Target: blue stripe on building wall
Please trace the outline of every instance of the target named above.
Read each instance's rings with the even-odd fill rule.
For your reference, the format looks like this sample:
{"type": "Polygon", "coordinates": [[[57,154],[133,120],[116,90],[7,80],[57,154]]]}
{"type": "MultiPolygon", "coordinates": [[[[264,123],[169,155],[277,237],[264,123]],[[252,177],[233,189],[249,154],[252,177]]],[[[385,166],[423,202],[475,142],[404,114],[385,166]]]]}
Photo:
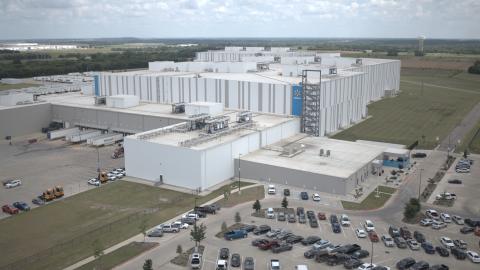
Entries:
{"type": "Polygon", "coordinates": [[[99,85],[99,75],[94,75],[94,91],[96,96],[100,96],[99,85]]]}
{"type": "Polygon", "coordinates": [[[300,116],[302,115],[303,99],[303,95],[302,86],[300,85],[293,85],[292,88],[292,115],[300,116]]]}

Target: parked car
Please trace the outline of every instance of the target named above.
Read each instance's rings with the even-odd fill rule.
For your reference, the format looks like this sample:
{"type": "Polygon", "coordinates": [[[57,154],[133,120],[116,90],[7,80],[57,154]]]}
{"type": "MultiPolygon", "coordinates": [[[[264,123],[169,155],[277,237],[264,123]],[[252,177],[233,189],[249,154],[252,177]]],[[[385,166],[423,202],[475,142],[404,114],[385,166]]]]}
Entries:
{"type": "Polygon", "coordinates": [[[409,246],[411,250],[419,250],[420,248],[420,247],[419,243],[415,240],[410,238],[411,239],[405,240],[407,241],[407,245],[409,246]]]}
{"type": "Polygon", "coordinates": [[[182,218],[179,220],[183,223],[185,223],[189,225],[194,225],[195,223],[195,219],[193,218],[184,217],[186,218],[182,218]]]}
{"type": "Polygon", "coordinates": [[[283,212],[278,212],[277,215],[277,221],[285,221],[286,219],[285,213],[283,212]]]}
{"type": "Polygon", "coordinates": [[[319,224],[318,226],[318,221],[315,219],[310,219],[309,222],[310,227],[313,228],[318,228],[319,224]]]}
{"type": "Polygon", "coordinates": [[[367,232],[374,231],[375,229],[375,227],[372,221],[370,220],[366,220],[364,224],[365,229],[367,232]]]}
{"type": "Polygon", "coordinates": [[[180,229],[176,227],[171,225],[172,224],[164,224],[157,226],[157,228],[162,230],[163,232],[170,233],[177,233],[181,230],[180,229]]]}
{"type": "Polygon", "coordinates": [[[332,223],[338,223],[338,217],[336,215],[332,214],[331,216],[330,214],[330,223],[334,224],[332,223]]]}
{"type": "Polygon", "coordinates": [[[289,223],[295,223],[296,221],[296,216],[293,214],[289,214],[287,219],[289,223]]]}
{"type": "Polygon", "coordinates": [[[259,226],[255,229],[253,230],[253,234],[257,235],[264,234],[271,230],[271,227],[267,225],[261,225],[259,226]]]}
{"type": "Polygon", "coordinates": [[[341,233],[341,229],[342,231],[340,224],[338,223],[333,223],[331,224],[332,228],[332,231],[335,233],[341,233]]]}
{"type": "Polygon", "coordinates": [[[393,239],[394,238],[390,238],[392,237],[388,235],[382,235],[382,238],[381,236],[382,241],[386,247],[394,247],[395,243],[393,239]]]}
{"type": "Polygon", "coordinates": [[[437,211],[433,209],[429,209],[427,210],[426,211],[426,216],[434,220],[439,220],[440,218],[440,217],[437,211]]]}
{"type": "Polygon", "coordinates": [[[255,269],[255,265],[254,260],[252,257],[247,257],[244,259],[243,270],[253,270],[255,269]]]}
{"type": "Polygon", "coordinates": [[[455,258],[459,260],[463,260],[466,259],[467,255],[466,252],[458,248],[454,247],[453,249],[452,247],[450,251],[451,253],[455,258]]]}
{"type": "Polygon", "coordinates": [[[446,265],[442,264],[438,264],[436,265],[430,266],[430,269],[428,270],[449,270],[449,267],[446,265]]]}
{"type": "Polygon", "coordinates": [[[266,192],[270,195],[274,195],[276,194],[276,190],[275,185],[268,185],[268,192],[266,192]]]}
{"type": "Polygon", "coordinates": [[[300,198],[303,200],[308,200],[309,199],[308,194],[308,193],[304,191],[300,193],[300,198]]]}
{"type": "Polygon", "coordinates": [[[409,268],[412,270],[429,270],[429,263],[425,261],[419,261],[417,262],[409,268]]]}
{"type": "Polygon", "coordinates": [[[153,230],[147,232],[147,236],[150,237],[162,237],[163,235],[163,230],[158,228],[154,228],[153,230]]]}
{"type": "Polygon", "coordinates": [[[415,239],[420,243],[422,243],[426,241],[425,237],[422,233],[418,231],[414,231],[414,235],[413,233],[415,239]]]}
{"type": "Polygon", "coordinates": [[[240,228],[240,229],[245,231],[248,232],[253,232],[257,227],[258,226],[254,225],[248,224],[250,225],[246,225],[240,228]]]}
{"type": "Polygon", "coordinates": [[[455,200],[456,198],[456,194],[447,192],[443,192],[441,193],[436,195],[436,200],[455,200]]]}
{"type": "Polygon", "coordinates": [[[407,248],[407,244],[405,240],[406,239],[404,239],[400,237],[394,237],[394,241],[398,248],[404,249],[407,248]]]}
{"type": "Polygon", "coordinates": [[[405,239],[406,240],[412,238],[411,233],[407,227],[404,226],[400,228],[400,233],[401,237],[405,239]]]}
{"type": "Polygon", "coordinates": [[[443,222],[434,220],[434,222],[432,224],[432,228],[437,230],[447,227],[447,224],[443,222]]]}
{"type": "Polygon", "coordinates": [[[227,240],[231,240],[243,238],[246,238],[248,233],[246,231],[242,230],[232,230],[225,233],[224,234],[224,238],[227,240]]]}
{"type": "Polygon", "coordinates": [[[427,157],[427,154],[422,152],[415,152],[417,153],[413,153],[412,156],[414,158],[423,158],[427,157]]]}
{"type": "Polygon", "coordinates": [[[313,248],[310,249],[304,252],[304,257],[307,259],[311,259],[315,257],[318,252],[319,251],[313,248]]]}
{"type": "Polygon", "coordinates": [[[318,193],[314,193],[312,196],[313,201],[320,201],[321,199],[319,194],[318,193]]]}
{"type": "Polygon", "coordinates": [[[290,190],[288,189],[284,189],[283,192],[284,196],[290,196],[290,190]]]}
{"type": "Polygon", "coordinates": [[[280,270],[281,268],[280,261],[277,259],[271,259],[270,262],[270,270],[280,270]]]}
{"type": "Polygon", "coordinates": [[[305,238],[300,242],[304,245],[312,245],[321,240],[322,239],[318,236],[309,236],[305,238]]]}
{"type": "Polygon", "coordinates": [[[202,265],[202,259],[200,254],[195,252],[196,253],[192,253],[190,263],[192,269],[200,269],[202,265]]]}
{"type": "Polygon", "coordinates": [[[297,207],[296,210],[296,215],[304,214],[305,212],[303,207],[297,207]]]}
{"type": "Polygon", "coordinates": [[[392,238],[398,237],[402,236],[400,234],[400,230],[397,227],[391,226],[389,228],[389,233],[392,238]]]}
{"type": "Polygon", "coordinates": [[[280,229],[272,229],[266,233],[265,236],[271,238],[273,238],[279,234],[282,230],[280,229]]]}
{"type": "Polygon", "coordinates": [[[360,259],[354,258],[349,258],[351,259],[347,259],[344,263],[344,267],[347,269],[352,269],[357,268],[363,264],[363,263],[360,259]]]}
{"type": "Polygon", "coordinates": [[[44,205],[45,203],[45,201],[42,196],[39,196],[33,199],[32,200],[32,204],[39,205],[44,205]]]}
{"type": "Polygon", "coordinates": [[[478,253],[474,251],[467,251],[466,253],[468,258],[474,263],[480,263],[480,257],[478,253]]]}
{"type": "Polygon", "coordinates": [[[413,259],[414,258],[408,257],[403,259],[399,261],[398,261],[396,265],[397,269],[402,270],[408,269],[417,262],[413,259]]]}
{"type": "Polygon", "coordinates": [[[361,270],[370,270],[374,268],[375,267],[377,266],[374,264],[368,263],[364,263],[356,269],[361,270]]]}
{"type": "Polygon", "coordinates": [[[276,240],[269,240],[265,242],[259,243],[257,247],[260,249],[264,250],[268,250],[274,247],[275,246],[279,245],[279,242],[276,240]]]}
{"type": "Polygon", "coordinates": [[[216,214],[217,209],[216,208],[215,206],[211,205],[208,205],[204,206],[198,206],[194,208],[194,211],[197,212],[202,212],[210,214],[216,214]]]}
{"type": "Polygon", "coordinates": [[[227,260],[222,259],[218,259],[217,262],[216,266],[216,270],[226,270],[228,268],[228,264],[227,260]]]}
{"type": "Polygon", "coordinates": [[[422,226],[427,227],[432,225],[433,221],[433,219],[427,218],[423,219],[422,219],[419,224],[422,226]]]}
{"type": "Polygon", "coordinates": [[[356,236],[359,238],[366,238],[367,236],[366,232],[365,231],[365,230],[359,228],[358,227],[355,231],[356,236]]]}
{"type": "Polygon", "coordinates": [[[176,227],[180,229],[188,229],[189,225],[190,224],[184,223],[180,220],[178,220],[172,223],[173,228],[174,227],[176,227]]]}
{"type": "Polygon", "coordinates": [[[378,242],[379,240],[379,238],[376,232],[374,231],[372,231],[368,233],[368,236],[371,242],[378,242]]]}
{"type": "Polygon", "coordinates": [[[304,237],[297,235],[293,235],[289,237],[284,241],[289,244],[293,244],[298,243],[302,241],[304,237]]]}
{"type": "Polygon", "coordinates": [[[358,250],[354,252],[350,255],[354,258],[361,259],[368,257],[371,254],[366,250],[358,250]]]}
{"type": "Polygon", "coordinates": [[[310,219],[316,219],[315,214],[315,212],[311,210],[307,210],[306,213],[307,218],[310,219]]]}
{"type": "Polygon", "coordinates": [[[2,211],[5,213],[12,215],[17,214],[19,213],[19,209],[15,208],[14,206],[10,205],[6,204],[8,205],[3,205],[2,207],[2,211]]]}
{"type": "Polygon", "coordinates": [[[348,215],[344,214],[342,214],[340,218],[340,222],[342,226],[350,226],[351,223],[349,218],[348,215]]]}
{"type": "Polygon", "coordinates": [[[452,184],[462,184],[462,180],[456,179],[452,179],[447,181],[449,182],[447,183],[452,184]]]}
{"type": "Polygon", "coordinates": [[[88,185],[99,186],[101,185],[101,182],[96,178],[92,178],[88,180],[87,183],[88,185]]]}
{"type": "Polygon", "coordinates": [[[253,244],[251,245],[257,247],[261,244],[264,244],[269,241],[268,239],[260,238],[252,240],[251,244],[253,244]]]}
{"type": "Polygon", "coordinates": [[[440,243],[445,247],[449,249],[453,247],[455,247],[455,246],[452,240],[448,237],[441,237],[440,239],[440,243]]]}
{"type": "Polygon", "coordinates": [[[455,246],[455,247],[465,250],[467,249],[467,244],[464,240],[456,239],[457,240],[453,240],[453,242],[455,246]]]}
{"type": "Polygon", "coordinates": [[[219,252],[219,258],[222,259],[228,259],[229,257],[229,249],[227,248],[221,248],[219,252]]]}
{"type": "Polygon", "coordinates": [[[266,209],[265,214],[266,218],[270,219],[274,219],[275,217],[275,213],[273,209],[274,208],[267,208],[267,211],[266,209]]]}
{"type": "Polygon", "coordinates": [[[323,249],[328,247],[332,245],[329,240],[323,239],[322,239],[318,241],[313,245],[314,250],[315,249],[323,249]]]}
{"type": "Polygon", "coordinates": [[[22,184],[21,180],[17,179],[13,179],[15,180],[9,180],[4,183],[5,188],[9,189],[12,188],[18,187],[22,185],[22,184]]]}
{"type": "Polygon", "coordinates": [[[447,257],[449,256],[449,252],[448,249],[442,246],[436,246],[435,249],[438,254],[443,257],[447,257]]]}
{"type": "Polygon", "coordinates": [[[21,202],[15,202],[14,201],[13,206],[16,208],[22,211],[28,211],[30,210],[30,206],[27,203],[23,202],[19,201],[21,202]]]}
{"type": "Polygon", "coordinates": [[[464,225],[464,222],[463,218],[458,215],[452,215],[452,220],[458,225],[464,225]]]}
{"type": "Polygon", "coordinates": [[[326,220],[326,214],[322,212],[318,212],[317,216],[319,220],[326,220]]]}
{"type": "Polygon", "coordinates": [[[291,244],[287,243],[282,243],[276,246],[272,247],[272,252],[274,253],[278,253],[286,251],[292,250],[293,246],[291,244]]]}
{"type": "Polygon", "coordinates": [[[465,226],[461,228],[460,231],[462,234],[466,234],[471,233],[474,231],[474,227],[469,227],[465,226]]]}
{"type": "Polygon", "coordinates": [[[336,253],[338,254],[330,255],[328,256],[327,260],[327,264],[331,266],[338,265],[338,264],[342,264],[347,260],[351,257],[350,256],[340,253],[336,253]]]}
{"type": "Polygon", "coordinates": [[[421,246],[427,254],[435,254],[435,250],[433,246],[430,242],[425,241],[425,242],[422,243],[421,246]]]}
{"type": "Polygon", "coordinates": [[[452,221],[452,220],[449,214],[445,213],[441,213],[440,216],[442,221],[446,223],[451,223],[452,221]]]}
{"type": "Polygon", "coordinates": [[[240,267],[241,265],[241,256],[237,253],[233,253],[230,259],[230,265],[233,267],[240,267]]]}
{"type": "Polygon", "coordinates": [[[305,224],[306,222],[306,218],[304,214],[300,214],[298,217],[298,222],[301,224],[305,224]]]}

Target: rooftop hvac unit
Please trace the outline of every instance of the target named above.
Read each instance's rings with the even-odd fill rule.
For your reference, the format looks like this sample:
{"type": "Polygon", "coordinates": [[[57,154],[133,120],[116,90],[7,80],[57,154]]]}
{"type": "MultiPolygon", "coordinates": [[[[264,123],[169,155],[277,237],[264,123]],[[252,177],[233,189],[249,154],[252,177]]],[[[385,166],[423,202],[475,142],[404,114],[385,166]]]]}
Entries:
{"type": "Polygon", "coordinates": [[[337,73],[337,68],[336,67],[332,67],[330,68],[329,69],[329,75],[336,75],[337,73]]]}
{"type": "Polygon", "coordinates": [[[314,63],[318,63],[321,64],[322,60],[323,59],[319,56],[315,56],[314,59],[314,63]]]}
{"type": "Polygon", "coordinates": [[[207,68],[203,70],[206,72],[213,72],[213,68],[207,68]]]}
{"type": "Polygon", "coordinates": [[[96,96],[94,97],[95,99],[95,105],[106,105],[106,96],[96,96]]]}
{"type": "Polygon", "coordinates": [[[237,113],[237,122],[240,123],[251,122],[253,118],[252,116],[252,112],[250,111],[242,111],[237,113]]]}
{"type": "Polygon", "coordinates": [[[326,156],[329,157],[331,153],[331,151],[330,150],[326,150],[326,156]]]}
{"type": "Polygon", "coordinates": [[[172,113],[175,114],[184,113],[185,111],[185,103],[183,102],[178,102],[180,103],[176,103],[172,104],[172,113]]]}
{"type": "Polygon", "coordinates": [[[357,58],[356,61],[356,65],[362,65],[362,59],[361,58],[357,58]]]}
{"type": "Polygon", "coordinates": [[[324,149],[320,149],[319,154],[319,156],[323,156],[324,154],[324,149]]]}

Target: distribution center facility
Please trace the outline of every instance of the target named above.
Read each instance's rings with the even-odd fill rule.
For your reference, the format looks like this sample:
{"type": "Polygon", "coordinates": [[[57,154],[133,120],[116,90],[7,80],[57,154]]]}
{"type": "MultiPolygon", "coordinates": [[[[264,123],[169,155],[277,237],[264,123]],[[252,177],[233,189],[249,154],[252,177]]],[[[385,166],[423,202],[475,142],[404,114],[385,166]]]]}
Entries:
{"type": "Polygon", "coordinates": [[[38,103],[1,109],[0,121],[6,127],[3,132],[26,133],[15,124],[25,118],[28,123],[45,125],[51,121],[63,123],[65,127],[77,127],[124,134],[125,164],[127,175],[149,181],[192,189],[204,190],[235,177],[241,166],[242,177],[281,183],[338,194],[348,194],[363,183],[368,175],[374,171],[380,160],[389,159],[390,164],[397,164],[395,158],[404,162],[408,155],[403,148],[388,152],[388,147],[360,142],[345,142],[322,137],[357,122],[367,116],[367,104],[383,97],[395,95],[399,89],[400,62],[395,60],[343,58],[333,53],[296,52],[286,48],[248,48],[232,47],[222,51],[210,51],[193,62],[151,62],[148,70],[121,72],[102,72],[94,77],[94,96],[78,93],[56,94],[39,97],[38,103]],[[225,55],[238,55],[224,62],[225,55]],[[9,115],[19,120],[8,122],[9,115]],[[33,122],[31,114],[40,119],[33,122]]]}

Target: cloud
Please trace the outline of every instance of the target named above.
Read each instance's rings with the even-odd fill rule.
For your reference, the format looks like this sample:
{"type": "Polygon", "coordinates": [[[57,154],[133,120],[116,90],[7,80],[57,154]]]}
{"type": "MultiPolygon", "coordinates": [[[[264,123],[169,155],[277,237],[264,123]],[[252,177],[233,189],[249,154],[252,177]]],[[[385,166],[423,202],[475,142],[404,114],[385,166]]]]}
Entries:
{"type": "MultiPolygon", "coordinates": [[[[474,0],[331,0],[142,0],[0,0],[0,37],[8,38],[36,36],[63,36],[70,35],[98,37],[115,35],[160,37],[165,36],[247,36],[251,33],[266,36],[304,36],[310,33],[339,36],[354,33],[359,36],[375,36],[379,33],[391,33],[392,37],[401,33],[416,36],[419,30],[435,33],[441,32],[441,25],[447,23],[452,27],[467,29],[471,38],[480,38],[479,24],[480,1],[474,0]],[[299,28],[304,29],[305,33],[299,33],[299,28]]],[[[444,37],[454,36],[460,33],[443,32],[444,37]]]]}

